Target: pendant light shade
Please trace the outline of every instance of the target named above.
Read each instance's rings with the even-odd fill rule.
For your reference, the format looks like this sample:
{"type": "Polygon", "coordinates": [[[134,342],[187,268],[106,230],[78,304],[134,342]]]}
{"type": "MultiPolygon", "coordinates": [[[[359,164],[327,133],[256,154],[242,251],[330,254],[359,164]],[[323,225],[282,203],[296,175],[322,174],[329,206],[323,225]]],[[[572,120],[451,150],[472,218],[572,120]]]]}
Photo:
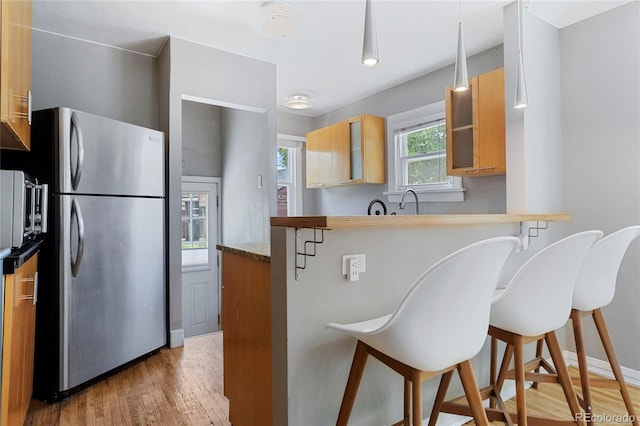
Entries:
{"type": "Polygon", "coordinates": [[[366,0],[365,11],[365,17],[364,34],[362,55],[362,59],[361,61],[363,65],[369,67],[377,65],[379,61],[377,39],[373,17],[371,10],[370,0],[366,0]]]}
{"type": "Polygon", "coordinates": [[[521,0],[517,0],[518,26],[518,57],[515,87],[515,95],[514,108],[519,109],[524,108],[528,106],[528,101],[524,71],[522,49],[522,21],[521,0]]]}
{"type": "Polygon", "coordinates": [[[523,60],[522,51],[518,49],[518,61],[516,77],[515,90],[515,97],[514,108],[524,108],[528,106],[528,99],[527,95],[525,79],[523,65],[523,60]]]}
{"type": "Polygon", "coordinates": [[[458,31],[458,41],[454,77],[454,91],[465,91],[469,89],[466,55],[464,40],[462,21],[460,21],[458,31]]]}

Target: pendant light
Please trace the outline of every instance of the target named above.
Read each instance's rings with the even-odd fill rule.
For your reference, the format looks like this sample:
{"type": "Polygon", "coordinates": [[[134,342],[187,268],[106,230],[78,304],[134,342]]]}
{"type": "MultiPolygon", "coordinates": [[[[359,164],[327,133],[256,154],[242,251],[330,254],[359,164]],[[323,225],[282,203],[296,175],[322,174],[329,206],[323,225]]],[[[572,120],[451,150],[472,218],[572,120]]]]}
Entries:
{"type": "Polygon", "coordinates": [[[361,64],[365,66],[370,67],[377,65],[379,61],[377,39],[374,22],[371,10],[370,0],[366,0],[365,9],[365,15],[364,34],[362,56],[361,64]]]}
{"type": "Polygon", "coordinates": [[[528,100],[524,73],[522,49],[522,23],[521,0],[517,0],[518,26],[518,58],[515,88],[515,97],[514,108],[519,109],[524,108],[528,106],[528,100]]]}
{"type": "Polygon", "coordinates": [[[462,23],[461,8],[461,0],[459,1],[459,15],[458,38],[457,52],[454,75],[454,91],[465,91],[469,89],[466,55],[464,43],[463,27],[462,23]]]}

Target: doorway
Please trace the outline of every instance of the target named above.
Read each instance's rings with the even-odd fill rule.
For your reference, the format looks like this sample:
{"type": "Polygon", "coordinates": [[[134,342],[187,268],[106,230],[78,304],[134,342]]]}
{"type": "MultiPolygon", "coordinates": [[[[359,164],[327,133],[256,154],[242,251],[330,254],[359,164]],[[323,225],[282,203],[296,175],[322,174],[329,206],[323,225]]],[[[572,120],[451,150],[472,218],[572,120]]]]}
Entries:
{"type": "Polygon", "coordinates": [[[219,261],[216,245],[219,241],[220,229],[219,207],[221,178],[183,176],[181,208],[182,226],[181,250],[182,262],[182,298],[183,326],[185,338],[213,332],[220,330],[220,286],[219,261]]]}

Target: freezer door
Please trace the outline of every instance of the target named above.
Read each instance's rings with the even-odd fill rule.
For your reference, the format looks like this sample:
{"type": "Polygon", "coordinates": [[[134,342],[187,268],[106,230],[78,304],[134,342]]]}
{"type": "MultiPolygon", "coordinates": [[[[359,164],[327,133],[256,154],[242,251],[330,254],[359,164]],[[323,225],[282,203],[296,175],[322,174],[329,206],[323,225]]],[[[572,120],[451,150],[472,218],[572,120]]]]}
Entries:
{"type": "Polygon", "coordinates": [[[79,111],[60,107],[58,115],[59,124],[58,149],[59,157],[57,193],[99,194],[143,196],[164,196],[164,136],[161,132],[79,111]]]}
{"type": "Polygon", "coordinates": [[[166,344],[166,319],[165,252],[163,230],[164,205],[162,199],[119,197],[98,197],[62,195],[58,204],[61,223],[60,261],[61,287],[60,295],[61,315],[60,362],[61,391],[68,390],[166,344]]]}

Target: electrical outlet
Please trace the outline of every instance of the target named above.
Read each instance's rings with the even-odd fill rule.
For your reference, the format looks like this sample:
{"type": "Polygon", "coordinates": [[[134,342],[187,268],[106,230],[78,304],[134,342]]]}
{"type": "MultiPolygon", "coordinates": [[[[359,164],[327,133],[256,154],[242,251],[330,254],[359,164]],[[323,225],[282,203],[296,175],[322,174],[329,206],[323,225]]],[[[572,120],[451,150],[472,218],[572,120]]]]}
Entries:
{"type": "Polygon", "coordinates": [[[346,276],[346,279],[350,281],[357,281],[359,278],[359,274],[366,271],[366,254],[352,254],[350,255],[342,255],[342,275],[346,276]]]}

